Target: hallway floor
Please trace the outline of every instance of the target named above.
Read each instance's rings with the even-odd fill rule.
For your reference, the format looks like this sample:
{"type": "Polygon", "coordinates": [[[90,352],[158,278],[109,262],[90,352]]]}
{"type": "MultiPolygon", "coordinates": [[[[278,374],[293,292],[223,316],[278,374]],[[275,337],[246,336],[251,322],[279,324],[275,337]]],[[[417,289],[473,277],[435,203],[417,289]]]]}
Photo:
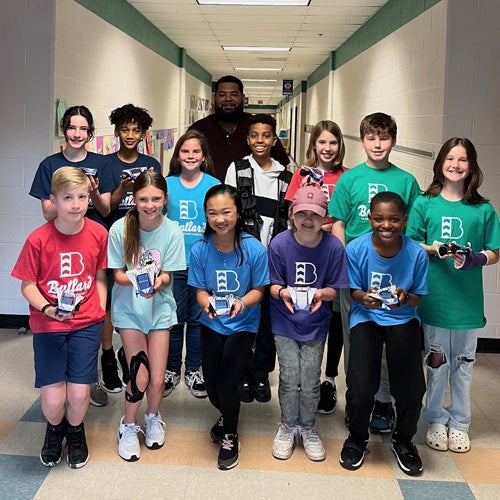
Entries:
{"type": "Polygon", "coordinates": [[[290,460],[278,461],[271,456],[271,444],[281,415],[277,395],[277,369],[271,376],[273,396],[269,403],[242,404],[239,431],[241,442],[240,463],[234,470],[220,472],[216,467],[218,447],[210,441],[208,432],[219,416],[207,399],[194,399],[182,380],[171,395],[163,400],[161,413],[166,425],[166,444],[161,450],[152,451],[142,445],[140,462],[127,463],[118,456],[116,449],[116,429],[123,412],[124,393],[110,395],[107,407],[90,407],[85,421],[87,437],[91,456],[88,465],[78,470],[70,470],[64,461],[53,469],[42,466],[39,456],[45,429],[44,419],[41,413],[39,391],[33,387],[32,335],[18,335],[17,330],[0,330],[0,388],[2,394],[0,408],[0,499],[157,499],[289,499],[379,499],[500,499],[500,354],[478,354],[473,381],[473,420],[470,435],[473,449],[465,454],[432,451],[424,443],[426,426],[422,418],[415,440],[424,463],[424,474],[413,479],[400,472],[390,448],[388,437],[371,436],[370,449],[361,468],[353,473],[345,470],[338,464],[338,456],[347,431],[344,425],[344,376],[338,378],[339,401],[337,411],[332,415],[318,415],[317,427],[327,452],[326,461],[318,463],[310,462],[299,444],[290,460]]]}

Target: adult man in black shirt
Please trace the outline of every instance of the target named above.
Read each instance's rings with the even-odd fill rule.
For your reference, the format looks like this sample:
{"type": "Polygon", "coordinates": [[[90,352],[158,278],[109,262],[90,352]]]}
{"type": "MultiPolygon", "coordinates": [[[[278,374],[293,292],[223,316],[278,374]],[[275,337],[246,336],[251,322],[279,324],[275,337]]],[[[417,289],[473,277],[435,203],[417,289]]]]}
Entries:
{"type": "MultiPolygon", "coordinates": [[[[215,167],[216,177],[224,183],[226,172],[231,162],[241,159],[251,153],[247,140],[249,121],[251,114],[244,112],[244,100],[243,85],[240,79],[231,75],[227,75],[220,78],[216,83],[214,97],[214,113],[193,123],[189,128],[198,130],[206,136],[209,148],[215,167]]],[[[271,151],[271,156],[285,167],[291,162],[281,142],[277,141],[271,151]]]]}

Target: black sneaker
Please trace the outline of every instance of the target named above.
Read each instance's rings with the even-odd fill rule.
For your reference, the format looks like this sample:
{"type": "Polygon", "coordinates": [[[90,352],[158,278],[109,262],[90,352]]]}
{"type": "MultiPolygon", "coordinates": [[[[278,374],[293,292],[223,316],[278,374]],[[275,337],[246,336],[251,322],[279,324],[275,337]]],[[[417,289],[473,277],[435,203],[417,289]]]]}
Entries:
{"type": "Polygon", "coordinates": [[[261,403],[265,403],[270,401],[271,397],[271,390],[270,385],[268,379],[264,379],[266,380],[261,380],[257,381],[254,390],[254,394],[255,400],[261,403]]]}
{"type": "Polygon", "coordinates": [[[322,414],[332,414],[335,410],[337,399],[337,394],[336,385],[331,383],[329,380],[325,380],[320,387],[320,399],[318,405],[318,412],[322,414]]]}
{"type": "Polygon", "coordinates": [[[109,354],[104,352],[101,356],[102,378],[102,388],[106,391],[110,393],[120,393],[123,389],[123,384],[118,374],[118,369],[117,362],[114,351],[111,349],[109,354]]]}
{"type": "Polygon", "coordinates": [[[399,468],[406,474],[410,476],[414,476],[423,472],[423,464],[416,447],[412,442],[406,443],[399,442],[395,439],[392,439],[392,444],[391,448],[397,459],[399,468]]]}
{"type": "Polygon", "coordinates": [[[350,435],[344,443],[339,459],[340,465],[344,468],[348,470],[357,470],[362,466],[364,459],[365,454],[367,450],[367,442],[354,439],[350,435]]]}
{"type": "Polygon", "coordinates": [[[117,357],[121,367],[122,373],[122,377],[123,385],[126,387],[130,379],[130,373],[129,368],[124,351],[123,347],[122,345],[117,352],[117,357]]]}
{"type": "Polygon", "coordinates": [[[391,403],[382,403],[375,400],[375,403],[371,418],[370,425],[370,431],[373,433],[389,433],[393,431],[395,422],[395,414],[391,403]]]}
{"type": "Polygon", "coordinates": [[[166,397],[170,395],[178,384],[179,384],[180,378],[180,374],[174,371],[171,371],[167,369],[165,373],[164,382],[164,392],[163,397],[166,397]]]}
{"type": "Polygon", "coordinates": [[[224,438],[224,432],[223,419],[222,415],[221,415],[218,420],[213,426],[210,431],[210,437],[211,441],[218,444],[222,444],[222,442],[224,438]]]}
{"type": "Polygon", "coordinates": [[[254,391],[253,387],[250,382],[250,380],[246,378],[242,378],[239,383],[239,393],[240,401],[246,403],[251,403],[254,399],[254,391]]]}
{"type": "Polygon", "coordinates": [[[84,424],[83,422],[77,426],[68,426],[66,434],[66,439],[68,448],[67,455],[67,462],[70,468],[75,469],[81,468],[87,464],[89,458],[89,454],[85,435],[84,424]]]}
{"type": "Polygon", "coordinates": [[[238,465],[239,441],[237,434],[225,434],[222,441],[221,446],[218,457],[218,468],[221,470],[228,470],[238,465]]]}
{"type": "Polygon", "coordinates": [[[43,465],[47,467],[53,467],[60,463],[62,456],[62,444],[66,434],[67,422],[65,416],[59,425],[55,426],[47,422],[45,437],[43,447],[40,454],[40,459],[43,465]]]}

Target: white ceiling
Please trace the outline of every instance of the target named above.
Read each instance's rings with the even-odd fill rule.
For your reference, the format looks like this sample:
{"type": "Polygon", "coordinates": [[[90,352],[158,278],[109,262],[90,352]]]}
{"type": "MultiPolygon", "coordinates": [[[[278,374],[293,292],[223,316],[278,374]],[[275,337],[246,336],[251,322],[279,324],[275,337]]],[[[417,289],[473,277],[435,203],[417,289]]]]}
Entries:
{"type": "Polygon", "coordinates": [[[127,0],[132,5],[176,44],[181,47],[216,80],[225,74],[234,74],[243,79],[276,79],[278,82],[260,82],[244,81],[245,93],[251,105],[262,99],[264,105],[277,104],[282,98],[282,79],[294,79],[294,87],[308,76],[329,57],[330,53],[336,49],[389,0],[311,0],[309,7],[243,6],[199,6],[195,0],[127,0]],[[224,51],[221,46],[255,46],[292,47],[291,52],[246,52],[224,51]],[[235,67],[282,68],[282,71],[268,71],[234,70],[235,67]]]}

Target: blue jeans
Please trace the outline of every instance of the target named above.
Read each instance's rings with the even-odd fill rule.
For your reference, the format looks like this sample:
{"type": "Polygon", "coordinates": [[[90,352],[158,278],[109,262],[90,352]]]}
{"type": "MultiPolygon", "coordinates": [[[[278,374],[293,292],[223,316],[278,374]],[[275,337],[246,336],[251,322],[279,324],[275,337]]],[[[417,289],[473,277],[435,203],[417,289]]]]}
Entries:
{"type": "Polygon", "coordinates": [[[187,284],[188,274],[188,269],[181,271],[175,271],[173,274],[174,281],[173,286],[173,292],[177,307],[177,312],[178,324],[173,327],[170,332],[170,337],[169,354],[167,364],[167,369],[180,374],[182,363],[182,355],[184,340],[184,326],[186,323],[186,353],[185,364],[186,372],[189,371],[199,370],[201,364],[200,327],[199,321],[201,314],[201,310],[196,300],[196,289],[187,284]]]}
{"type": "Polygon", "coordinates": [[[428,325],[424,325],[425,342],[427,354],[425,360],[427,371],[427,394],[424,415],[429,423],[440,423],[464,431],[468,431],[471,420],[471,401],[470,394],[473,368],[477,343],[477,330],[449,330],[428,325]],[[443,364],[436,368],[432,368],[429,364],[430,355],[435,352],[443,353],[444,357],[443,364]],[[443,407],[444,400],[449,380],[450,388],[451,404],[447,408],[443,407]]]}
{"type": "Polygon", "coordinates": [[[281,410],[281,422],[290,427],[300,426],[307,429],[314,427],[317,408],[320,397],[320,384],[321,366],[325,342],[317,340],[302,342],[276,335],[274,337],[278,359],[279,369],[279,387],[278,391],[281,410]]]}

